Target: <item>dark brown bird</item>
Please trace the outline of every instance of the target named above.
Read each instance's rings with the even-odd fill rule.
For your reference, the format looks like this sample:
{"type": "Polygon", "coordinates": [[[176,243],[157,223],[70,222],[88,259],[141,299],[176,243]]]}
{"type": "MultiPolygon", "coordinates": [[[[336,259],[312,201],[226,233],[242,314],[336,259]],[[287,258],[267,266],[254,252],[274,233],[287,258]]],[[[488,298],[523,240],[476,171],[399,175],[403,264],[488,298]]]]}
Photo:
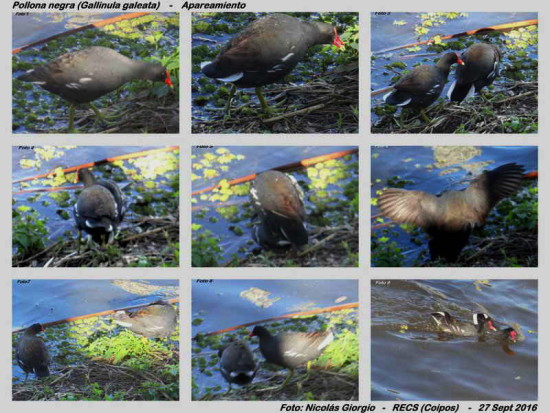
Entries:
{"type": "Polygon", "coordinates": [[[49,366],[51,359],[48,351],[43,339],[36,335],[44,330],[43,325],[36,323],[27,328],[20,339],[17,344],[15,356],[18,364],[26,374],[25,381],[26,382],[29,373],[35,373],[36,377],[40,378],[49,376],[49,366]]]}
{"type": "Polygon", "coordinates": [[[236,341],[230,343],[218,351],[218,356],[220,359],[220,370],[222,375],[229,384],[228,393],[231,389],[232,383],[242,386],[249,384],[254,379],[258,367],[257,366],[251,351],[242,341],[236,341]]]}
{"type": "Polygon", "coordinates": [[[308,243],[308,234],[305,224],[306,214],[303,199],[303,193],[294,178],[279,171],[267,171],[258,175],[251,185],[250,194],[250,199],[253,207],[260,220],[259,224],[253,226],[252,231],[253,238],[259,245],[269,248],[273,248],[292,244],[294,247],[298,248],[308,243]]]}
{"type": "Polygon", "coordinates": [[[431,105],[440,96],[447,81],[451,65],[456,63],[463,65],[464,63],[456,52],[449,52],[442,56],[438,61],[436,65],[421,65],[416,67],[397,81],[393,86],[393,90],[382,97],[387,104],[405,107],[418,108],[425,115],[422,109],[431,105]]]}
{"type": "Polygon", "coordinates": [[[294,369],[311,361],[319,357],[335,337],[330,329],[324,331],[308,332],[295,332],[285,331],[274,337],[264,326],[255,326],[249,337],[258,336],[260,343],[260,350],[266,361],[273,364],[280,366],[289,370],[289,374],[280,387],[284,387],[294,374],[294,369]]]}
{"type": "Polygon", "coordinates": [[[80,169],[78,172],[78,178],[84,183],[85,188],[80,194],[74,208],[74,215],[78,230],[87,232],[95,242],[102,243],[106,238],[108,243],[112,242],[118,231],[118,227],[123,219],[125,211],[125,199],[119,187],[113,182],[109,180],[96,181],[91,172],[87,169],[80,169]]]}
{"type": "Polygon", "coordinates": [[[19,76],[18,80],[34,83],[44,89],[59,96],[71,103],[69,119],[69,132],[74,132],[74,110],[76,105],[86,103],[93,109],[97,116],[101,117],[100,113],[91,102],[106,94],[115,90],[127,82],[134,80],[149,80],[159,82],[172,86],[171,79],[165,67],[157,63],[133,60],[109,48],[95,46],[88,48],[64,54],[49,62],[28,71],[19,76]]]}
{"type": "Polygon", "coordinates": [[[448,98],[453,101],[460,102],[465,99],[474,95],[474,93],[480,93],[483,87],[491,85],[499,73],[499,64],[502,59],[502,55],[499,49],[494,45],[485,43],[476,43],[468,48],[461,56],[464,65],[458,67],[455,74],[455,79],[448,91],[448,98]]]}
{"type": "Polygon", "coordinates": [[[524,171],[524,167],[515,163],[509,163],[492,170],[484,172],[471,181],[470,185],[462,190],[453,190],[444,192],[438,196],[421,191],[391,188],[383,191],[378,200],[378,206],[382,214],[397,223],[404,224],[412,224],[420,227],[430,236],[429,247],[432,261],[441,257],[450,262],[456,261],[460,253],[465,246],[474,227],[483,226],[491,210],[499,201],[512,195],[520,189],[524,171]]]}
{"type": "Polygon", "coordinates": [[[261,93],[261,86],[277,82],[291,72],[294,68],[303,58],[310,47],[320,44],[333,44],[340,49],[343,45],[335,27],[322,22],[309,22],[284,14],[273,14],[252,22],[228,42],[220,51],[217,57],[211,62],[202,62],[201,71],[205,76],[233,84],[226,111],[229,107],[230,101],[236,87],[249,88],[254,86],[263,109],[267,111],[268,107],[261,93]]]}
{"type": "Polygon", "coordinates": [[[492,343],[507,344],[515,344],[520,338],[519,334],[513,327],[507,327],[502,329],[494,331],[489,331],[485,332],[482,336],[482,340],[492,343]]]}

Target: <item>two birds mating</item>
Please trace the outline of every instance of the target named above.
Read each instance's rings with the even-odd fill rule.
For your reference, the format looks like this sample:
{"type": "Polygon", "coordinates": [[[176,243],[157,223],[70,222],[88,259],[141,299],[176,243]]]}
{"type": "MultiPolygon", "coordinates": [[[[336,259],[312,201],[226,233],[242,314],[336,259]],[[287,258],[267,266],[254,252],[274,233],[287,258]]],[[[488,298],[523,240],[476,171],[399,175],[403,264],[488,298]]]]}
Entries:
{"type": "Polygon", "coordinates": [[[118,228],[124,217],[126,200],[121,190],[117,184],[110,180],[101,180],[97,181],[91,172],[87,169],[80,169],[77,174],[79,180],[84,183],[84,188],[78,197],[77,201],[74,206],[74,215],[77,227],[79,231],[79,244],[81,231],[88,233],[91,239],[98,244],[112,243],[118,232],[118,228]]]}
{"type": "Polygon", "coordinates": [[[292,245],[295,248],[299,248],[308,243],[308,232],[305,224],[306,214],[304,203],[304,195],[298,183],[294,177],[275,170],[270,170],[259,174],[252,183],[249,194],[252,206],[259,221],[252,225],[252,238],[261,246],[268,249],[288,246],[292,245]]]}
{"type": "Polygon", "coordinates": [[[435,65],[419,65],[403,76],[392,86],[392,90],[382,97],[387,104],[410,108],[419,109],[421,114],[429,124],[429,120],[423,109],[434,103],[441,94],[447,82],[451,66],[458,63],[455,75],[455,79],[448,91],[448,97],[451,101],[460,102],[476,93],[480,93],[485,86],[491,85],[499,73],[499,65],[503,55],[495,45],[484,43],[475,43],[460,55],[455,52],[449,52],[442,56],[435,65]]]}
{"type": "MultiPolygon", "coordinates": [[[[276,171],[267,171],[258,175],[251,186],[250,193],[251,202],[258,220],[252,227],[252,237],[260,245],[266,248],[272,248],[283,247],[291,245],[298,248],[308,243],[308,233],[305,224],[306,214],[303,199],[304,195],[297,182],[292,176],[276,171]]],[[[94,242],[101,244],[112,242],[124,217],[126,200],[118,185],[109,180],[96,180],[91,172],[87,169],[79,169],[78,174],[79,180],[83,182],[85,187],[80,194],[74,207],[74,215],[79,232],[86,231],[94,242]]]]}

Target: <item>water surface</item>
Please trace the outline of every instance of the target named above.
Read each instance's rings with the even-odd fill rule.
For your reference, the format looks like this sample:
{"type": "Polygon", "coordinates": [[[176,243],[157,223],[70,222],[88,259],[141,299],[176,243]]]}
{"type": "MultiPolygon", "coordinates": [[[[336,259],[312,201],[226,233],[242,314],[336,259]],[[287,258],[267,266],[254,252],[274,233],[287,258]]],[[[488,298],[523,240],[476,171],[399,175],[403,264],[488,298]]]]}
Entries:
{"type": "Polygon", "coordinates": [[[469,280],[391,280],[386,281],[374,280],[372,284],[371,299],[372,325],[371,330],[372,400],[411,400],[536,400],[538,385],[538,285],[536,280],[489,280],[486,284],[469,280]],[[449,338],[439,335],[429,318],[432,311],[447,311],[461,320],[471,320],[472,312],[486,312],[503,325],[519,326],[522,340],[509,347],[516,354],[510,355],[499,344],[481,341],[474,337],[449,338]]]}

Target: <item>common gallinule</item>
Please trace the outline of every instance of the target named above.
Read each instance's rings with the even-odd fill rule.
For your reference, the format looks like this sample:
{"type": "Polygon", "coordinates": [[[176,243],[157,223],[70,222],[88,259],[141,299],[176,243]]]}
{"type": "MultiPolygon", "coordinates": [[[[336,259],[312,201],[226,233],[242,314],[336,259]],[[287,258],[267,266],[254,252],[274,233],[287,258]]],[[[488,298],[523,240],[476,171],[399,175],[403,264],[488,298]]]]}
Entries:
{"type": "Polygon", "coordinates": [[[517,342],[519,338],[519,334],[513,327],[507,327],[502,329],[497,329],[485,332],[481,337],[482,340],[491,343],[509,344],[513,344],[517,342]]]}
{"type": "Polygon", "coordinates": [[[455,64],[464,65],[464,63],[456,52],[449,52],[442,56],[435,65],[421,65],[416,67],[402,77],[392,86],[392,90],[382,97],[387,104],[405,107],[418,108],[426,122],[430,121],[423,109],[433,104],[440,95],[447,81],[451,65],[455,64]]]}
{"type": "Polygon", "coordinates": [[[280,366],[289,370],[289,374],[280,387],[284,387],[294,374],[294,369],[302,365],[311,361],[319,357],[335,337],[330,329],[324,331],[310,332],[283,332],[274,337],[264,326],[255,326],[250,335],[250,337],[258,336],[259,340],[260,350],[266,361],[273,364],[280,366]]]}
{"type": "Polygon", "coordinates": [[[484,313],[477,313],[473,314],[473,322],[471,323],[458,320],[447,312],[436,312],[431,314],[431,316],[439,330],[446,333],[461,336],[476,336],[487,331],[497,331],[490,317],[484,313]]]}
{"type": "Polygon", "coordinates": [[[15,355],[17,363],[23,370],[26,374],[25,381],[26,382],[29,373],[35,373],[36,377],[40,378],[49,376],[49,371],[50,357],[46,345],[42,339],[36,335],[44,330],[43,325],[36,323],[27,328],[17,343],[15,355]]]}
{"type": "Polygon", "coordinates": [[[208,77],[233,84],[225,111],[229,109],[231,101],[237,87],[246,88],[255,87],[257,96],[264,111],[268,112],[268,106],[261,92],[261,87],[278,81],[291,72],[294,68],[303,58],[309,48],[315,45],[331,43],[340,49],[344,45],[339,36],[335,27],[325,23],[304,21],[285,14],[272,14],[254,21],[230,40],[220,51],[216,58],[211,62],[202,62],[201,67],[202,73],[208,77]]]}
{"type": "Polygon", "coordinates": [[[158,301],[148,306],[134,311],[118,311],[115,315],[114,319],[115,323],[128,329],[133,332],[147,337],[154,338],[169,337],[175,329],[177,324],[177,313],[172,305],[161,301],[158,301]]]}
{"type": "Polygon", "coordinates": [[[84,183],[85,187],[79,196],[74,208],[75,221],[80,232],[83,231],[87,232],[95,242],[102,243],[106,237],[108,244],[112,242],[118,231],[118,227],[123,219],[125,211],[125,199],[119,187],[114,182],[107,180],[96,181],[91,172],[87,169],[80,169],[78,172],[78,178],[84,183]]]}
{"type": "Polygon", "coordinates": [[[127,82],[134,80],[148,80],[167,83],[165,84],[172,86],[169,74],[165,67],[157,63],[148,62],[131,59],[109,48],[95,46],[77,51],[64,54],[45,64],[34,68],[19,76],[19,80],[34,83],[70,102],[69,125],[69,132],[74,132],[74,113],[76,105],[86,103],[99,118],[103,117],[91,102],[108,93],[115,90],[127,82]]]}
{"type": "Polygon", "coordinates": [[[448,92],[448,97],[450,100],[460,102],[468,97],[473,96],[475,92],[480,93],[483,87],[491,85],[499,73],[499,64],[502,59],[502,55],[498,48],[492,44],[482,43],[476,43],[468,48],[461,56],[464,65],[457,68],[455,75],[456,79],[451,85],[448,92]]]}
{"type": "Polygon", "coordinates": [[[272,248],[291,244],[298,248],[308,243],[308,234],[305,225],[306,214],[303,201],[303,193],[295,179],[291,176],[278,171],[266,171],[258,175],[251,185],[250,194],[251,203],[261,223],[252,226],[252,237],[260,245],[267,248],[272,248]]]}
{"type": "Polygon", "coordinates": [[[242,386],[249,384],[254,379],[257,370],[257,366],[254,360],[252,353],[246,345],[246,344],[240,341],[236,341],[230,343],[218,351],[218,356],[220,359],[220,370],[222,375],[229,385],[228,393],[231,389],[232,383],[242,386]]]}
{"type": "Polygon", "coordinates": [[[460,253],[465,246],[474,227],[483,226],[492,208],[501,200],[512,195],[520,189],[524,171],[524,167],[515,163],[509,163],[489,171],[485,171],[474,179],[467,188],[458,191],[453,190],[444,192],[437,196],[432,194],[421,191],[391,188],[383,191],[378,199],[378,206],[382,214],[399,224],[412,224],[420,227],[430,236],[429,247],[432,261],[441,258],[451,262],[456,261],[460,253]]]}

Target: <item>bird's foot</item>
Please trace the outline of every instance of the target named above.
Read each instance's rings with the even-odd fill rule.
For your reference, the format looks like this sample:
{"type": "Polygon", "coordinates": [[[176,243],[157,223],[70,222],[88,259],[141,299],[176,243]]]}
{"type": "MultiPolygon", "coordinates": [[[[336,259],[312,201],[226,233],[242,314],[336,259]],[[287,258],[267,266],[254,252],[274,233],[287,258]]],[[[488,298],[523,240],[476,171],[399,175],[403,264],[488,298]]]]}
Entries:
{"type": "Polygon", "coordinates": [[[99,121],[107,126],[114,126],[118,124],[120,120],[121,116],[121,114],[117,114],[111,115],[102,114],[100,110],[93,105],[94,104],[89,103],[88,105],[91,110],[93,111],[96,116],[96,118],[94,122],[94,127],[96,127],[99,121]]]}

